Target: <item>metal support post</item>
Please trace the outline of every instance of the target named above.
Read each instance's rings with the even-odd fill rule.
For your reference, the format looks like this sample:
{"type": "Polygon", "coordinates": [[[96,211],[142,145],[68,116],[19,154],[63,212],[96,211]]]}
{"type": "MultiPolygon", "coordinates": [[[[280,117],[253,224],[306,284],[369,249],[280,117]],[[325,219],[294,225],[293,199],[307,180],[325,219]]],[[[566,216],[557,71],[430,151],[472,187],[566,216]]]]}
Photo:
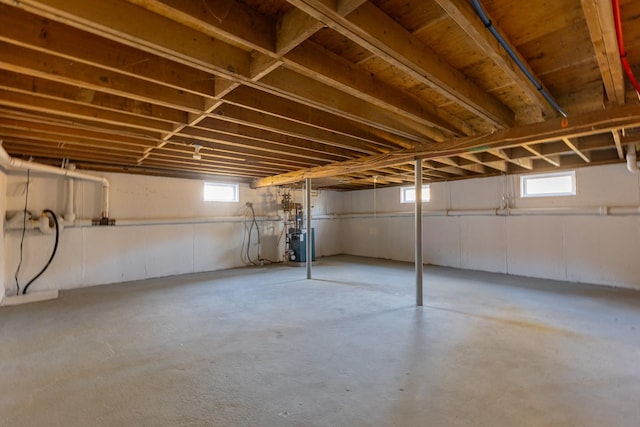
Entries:
{"type": "Polygon", "coordinates": [[[416,306],[423,306],[423,255],[422,251],[423,243],[423,237],[422,194],[422,160],[415,160],[415,234],[415,263],[416,285],[416,306]]]}
{"type": "Polygon", "coordinates": [[[312,208],[311,203],[311,179],[306,177],[305,182],[305,200],[306,224],[307,228],[306,233],[306,278],[311,280],[312,266],[312,260],[313,256],[312,249],[312,226],[311,222],[312,218],[311,212],[312,208]]]}

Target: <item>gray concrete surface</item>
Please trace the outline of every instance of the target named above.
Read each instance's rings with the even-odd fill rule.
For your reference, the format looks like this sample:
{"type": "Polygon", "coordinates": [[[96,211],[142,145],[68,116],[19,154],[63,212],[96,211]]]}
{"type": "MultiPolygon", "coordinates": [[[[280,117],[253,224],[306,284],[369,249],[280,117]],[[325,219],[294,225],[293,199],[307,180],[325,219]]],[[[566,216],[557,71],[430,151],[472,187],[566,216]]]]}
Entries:
{"type": "Polygon", "coordinates": [[[182,276],[62,292],[60,300],[0,309],[0,426],[637,426],[640,422],[640,292],[620,290],[435,267],[425,268],[425,307],[414,308],[413,267],[408,264],[342,256],[321,259],[314,268],[315,280],[306,281],[304,268],[276,266],[182,276]]]}

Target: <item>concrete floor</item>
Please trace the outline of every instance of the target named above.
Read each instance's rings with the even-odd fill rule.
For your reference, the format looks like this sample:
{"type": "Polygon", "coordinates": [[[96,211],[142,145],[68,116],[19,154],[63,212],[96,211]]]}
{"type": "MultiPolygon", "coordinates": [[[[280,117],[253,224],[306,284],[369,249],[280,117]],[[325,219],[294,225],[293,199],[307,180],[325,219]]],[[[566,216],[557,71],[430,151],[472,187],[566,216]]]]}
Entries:
{"type": "Polygon", "coordinates": [[[63,292],[59,300],[0,309],[0,426],[570,426],[637,426],[640,422],[640,292],[620,290],[435,267],[425,268],[425,307],[414,308],[413,266],[401,263],[341,256],[321,259],[314,268],[315,281],[304,281],[305,268],[278,266],[207,273],[63,292]]]}

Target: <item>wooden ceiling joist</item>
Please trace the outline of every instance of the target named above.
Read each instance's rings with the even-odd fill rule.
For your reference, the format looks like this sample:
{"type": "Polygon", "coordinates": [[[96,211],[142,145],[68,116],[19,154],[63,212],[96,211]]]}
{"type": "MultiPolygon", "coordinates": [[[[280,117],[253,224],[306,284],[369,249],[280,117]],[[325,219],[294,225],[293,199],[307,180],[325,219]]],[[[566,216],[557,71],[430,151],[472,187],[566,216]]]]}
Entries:
{"type": "Polygon", "coordinates": [[[612,1],[586,0],[581,0],[582,6],[600,71],[608,100],[616,104],[625,104],[625,90],[624,77],[620,59],[615,31],[611,24],[613,21],[612,1]]]}
{"type": "MultiPolygon", "coordinates": [[[[11,154],[55,164],[67,159],[85,167],[158,175],[193,177],[216,175],[267,185],[311,177],[325,187],[343,190],[412,183],[414,159],[424,159],[425,182],[600,164],[624,161],[625,144],[637,142],[640,112],[631,95],[625,107],[625,89],[609,3],[592,0],[556,0],[553,5],[537,0],[512,8],[512,0],[493,0],[485,5],[493,23],[528,70],[523,73],[486,29],[468,0],[437,0],[426,2],[399,2],[395,0],[104,0],[0,0],[0,137],[11,154]],[[569,115],[568,119],[556,119],[556,112],[525,75],[530,73],[569,115]],[[202,145],[202,159],[193,159],[193,145],[202,145]]],[[[622,17],[629,36],[629,61],[638,60],[633,30],[640,17],[623,1],[622,17]]]]}
{"type": "Polygon", "coordinates": [[[436,90],[442,95],[463,105],[472,112],[487,119],[499,127],[511,126],[514,122],[514,114],[496,99],[475,85],[457,70],[438,58],[438,55],[427,46],[371,3],[365,2],[346,17],[342,17],[330,0],[288,0],[294,5],[365,48],[399,69],[436,90]]]}
{"type": "Polygon", "coordinates": [[[430,147],[419,150],[403,150],[339,163],[321,167],[287,173],[277,176],[254,180],[253,187],[261,187],[295,182],[308,178],[321,178],[380,167],[385,167],[408,162],[418,158],[425,159],[487,151],[504,159],[529,169],[529,162],[513,159],[499,150],[513,146],[559,140],[565,137],[571,138],[586,135],[592,135],[611,132],[612,129],[640,126],[640,105],[632,105],[574,117],[568,122],[563,119],[555,119],[541,123],[503,130],[481,137],[470,137],[444,144],[435,144],[430,147]]]}
{"type": "MultiPolygon", "coordinates": [[[[543,112],[546,117],[556,117],[557,113],[541,93],[532,83],[522,70],[516,65],[502,46],[494,38],[476,14],[471,4],[465,0],[435,0],[456,23],[497,66],[516,84],[523,90],[533,105],[543,112]]],[[[527,68],[530,75],[535,76],[533,71],[522,56],[518,53],[517,49],[506,40],[512,50],[527,68]]],[[[493,27],[504,37],[504,33],[497,27],[497,23],[489,17],[493,27]]],[[[544,90],[549,93],[548,89],[543,86],[544,90]]],[[[536,77],[536,82],[542,81],[536,77]]]]}
{"type": "Polygon", "coordinates": [[[562,141],[574,152],[587,163],[591,163],[589,156],[579,149],[577,143],[575,143],[569,138],[564,137],[566,138],[562,138],[562,141]]]}

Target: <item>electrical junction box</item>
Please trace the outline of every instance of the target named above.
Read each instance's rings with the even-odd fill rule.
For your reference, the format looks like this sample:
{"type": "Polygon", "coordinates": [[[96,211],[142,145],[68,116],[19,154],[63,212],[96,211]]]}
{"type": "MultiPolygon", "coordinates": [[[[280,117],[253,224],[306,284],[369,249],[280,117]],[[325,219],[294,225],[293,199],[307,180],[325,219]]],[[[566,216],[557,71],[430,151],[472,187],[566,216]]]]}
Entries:
{"type": "MultiPolygon", "coordinates": [[[[298,234],[292,235],[290,243],[290,248],[294,253],[296,262],[306,262],[307,258],[306,247],[306,238],[307,234],[306,230],[298,234]]],[[[311,260],[315,262],[315,241],[314,230],[312,227],[311,234],[311,260]]]]}

